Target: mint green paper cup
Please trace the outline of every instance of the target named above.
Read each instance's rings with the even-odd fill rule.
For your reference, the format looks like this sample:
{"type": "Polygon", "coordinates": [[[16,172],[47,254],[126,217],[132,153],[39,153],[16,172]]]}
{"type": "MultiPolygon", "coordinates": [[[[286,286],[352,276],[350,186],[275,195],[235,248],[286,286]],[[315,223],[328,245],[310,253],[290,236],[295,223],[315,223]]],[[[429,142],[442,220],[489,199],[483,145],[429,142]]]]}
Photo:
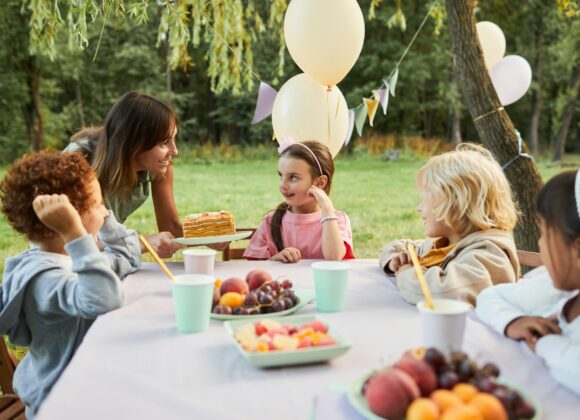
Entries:
{"type": "Polygon", "coordinates": [[[315,287],[317,310],[323,312],[338,312],[343,309],[346,292],[349,271],[350,265],[342,262],[332,261],[322,261],[311,264],[313,270],[315,287]]]}
{"type": "Polygon", "coordinates": [[[209,325],[215,277],[208,275],[194,274],[176,275],[172,290],[177,324],[177,328],[180,333],[192,333],[201,332],[207,330],[209,325]]]}

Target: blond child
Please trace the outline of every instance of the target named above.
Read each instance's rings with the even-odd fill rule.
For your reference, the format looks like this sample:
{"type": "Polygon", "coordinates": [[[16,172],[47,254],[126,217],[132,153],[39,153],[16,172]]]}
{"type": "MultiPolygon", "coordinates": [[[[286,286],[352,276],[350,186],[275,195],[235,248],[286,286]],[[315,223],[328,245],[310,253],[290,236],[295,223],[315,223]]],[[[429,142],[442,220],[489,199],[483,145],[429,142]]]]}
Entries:
{"type": "Polygon", "coordinates": [[[28,352],[16,369],[14,376],[14,389],[25,404],[27,419],[33,419],[39,407],[73,356],[95,318],[122,305],[122,288],[120,279],[140,266],[140,244],[135,233],[124,228],[105,207],[102,193],[96,176],[80,153],[41,152],[26,155],[10,167],[0,185],[2,211],[13,228],[38,246],[6,260],[0,295],[0,333],[7,336],[13,344],[29,347],[28,352]],[[105,249],[102,253],[97,246],[97,234],[105,249]]]}
{"type": "Polygon", "coordinates": [[[419,241],[399,240],[387,244],[380,255],[379,264],[386,274],[393,275],[402,298],[411,303],[416,303],[424,298],[407,250],[407,243],[413,243],[430,289],[434,298],[452,298],[474,303],[479,292],[489,286],[500,283],[515,281],[519,275],[519,266],[514,242],[509,233],[515,225],[517,215],[508,182],[501,168],[488,151],[481,147],[463,143],[454,151],[433,157],[420,170],[417,177],[417,183],[421,196],[421,202],[417,209],[424,222],[427,239],[419,241]]]}
{"type": "Polygon", "coordinates": [[[569,171],[556,176],[549,181],[540,192],[537,202],[537,211],[539,216],[541,236],[538,242],[542,259],[545,265],[529,273],[515,284],[504,284],[488,288],[478,296],[476,313],[480,319],[500,333],[516,340],[523,340],[546,364],[554,378],[580,396],[580,171],[569,171]]]}
{"type": "Polygon", "coordinates": [[[317,259],[338,260],[354,258],[350,221],[346,213],[335,210],[332,202],[329,197],[334,171],[333,159],[327,146],[315,141],[309,141],[298,143],[288,140],[279,147],[278,173],[280,177],[280,192],[285,199],[277,208],[264,217],[244,254],[245,259],[267,259],[289,263],[295,263],[302,259],[317,259]]]}

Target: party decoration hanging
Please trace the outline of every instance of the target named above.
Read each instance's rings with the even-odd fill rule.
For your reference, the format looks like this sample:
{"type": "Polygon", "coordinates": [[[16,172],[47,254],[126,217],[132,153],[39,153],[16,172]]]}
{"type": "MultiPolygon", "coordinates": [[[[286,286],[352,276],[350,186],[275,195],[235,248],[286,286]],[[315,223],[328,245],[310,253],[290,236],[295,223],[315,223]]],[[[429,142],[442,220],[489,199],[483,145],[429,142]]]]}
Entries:
{"type": "Polygon", "coordinates": [[[490,73],[491,80],[501,103],[504,106],[510,105],[523,97],[531,85],[532,75],[532,71],[528,62],[522,57],[515,55],[503,57],[492,69],[490,73]]]}
{"type": "Polygon", "coordinates": [[[254,115],[252,120],[252,124],[255,124],[261,121],[271,115],[274,102],[277,92],[276,90],[266,83],[260,82],[259,92],[254,115]]]}
{"type": "Polygon", "coordinates": [[[490,71],[493,66],[501,60],[505,53],[506,47],[506,41],[503,33],[499,26],[492,22],[487,21],[483,21],[476,24],[477,33],[482,50],[486,66],[490,71]]]}
{"type": "Polygon", "coordinates": [[[303,73],[295,76],[288,80],[281,88],[275,99],[272,115],[272,120],[275,136],[278,140],[290,137],[300,142],[310,140],[318,141],[328,147],[333,157],[337,155],[344,143],[347,134],[349,122],[349,116],[347,104],[339,88],[334,86],[330,89],[322,85],[308,75],[303,73]]]}
{"type": "Polygon", "coordinates": [[[284,22],[284,29],[285,41],[290,54],[295,62],[303,72],[309,75],[323,85],[330,86],[335,85],[343,79],[353,66],[361,52],[363,44],[365,31],[363,14],[356,0],[292,0],[287,9],[284,22]]]}

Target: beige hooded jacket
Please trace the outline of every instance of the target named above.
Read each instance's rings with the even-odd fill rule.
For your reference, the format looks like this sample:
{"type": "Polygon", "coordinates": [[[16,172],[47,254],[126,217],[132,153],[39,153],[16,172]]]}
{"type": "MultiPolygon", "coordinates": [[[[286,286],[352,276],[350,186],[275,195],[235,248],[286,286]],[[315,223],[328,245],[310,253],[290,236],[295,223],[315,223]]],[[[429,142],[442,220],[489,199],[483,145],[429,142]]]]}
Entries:
{"type": "MultiPolygon", "coordinates": [[[[493,229],[483,231],[477,231],[460,240],[447,256],[441,265],[423,269],[430,290],[434,298],[449,298],[463,300],[475,305],[476,298],[480,291],[489,286],[501,283],[515,282],[521,273],[513,239],[507,232],[493,229]]],[[[387,274],[394,275],[388,268],[388,264],[395,253],[406,251],[407,242],[414,243],[418,256],[424,256],[432,247],[435,240],[430,238],[421,241],[401,240],[391,242],[384,247],[379,259],[380,266],[387,274]]],[[[410,267],[398,273],[395,277],[397,286],[402,297],[407,301],[414,304],[424,299],[414,267],[410,267]]]]}

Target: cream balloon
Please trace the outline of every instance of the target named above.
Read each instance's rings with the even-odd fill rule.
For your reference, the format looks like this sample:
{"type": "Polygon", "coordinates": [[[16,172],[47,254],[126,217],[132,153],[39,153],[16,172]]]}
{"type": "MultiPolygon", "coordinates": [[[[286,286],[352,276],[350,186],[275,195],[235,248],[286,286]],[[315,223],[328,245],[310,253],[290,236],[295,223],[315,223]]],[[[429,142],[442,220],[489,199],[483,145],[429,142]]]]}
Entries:
{"type": "Polygon", "coordinates": [[[499,99],[502,105],[506,106],[511,104],[523,97],[530,87],[532,78],[532,71],[530,65],[523,57],[513,55],[502,58],[491,70],[490,77],[499,99]]]}
{"type": "Polygon", "coordinates": [[[326,86],[333,86],[345,77],[355,63],[362,49],[365,31],[363,14],[356,0],[292,0],[287,9],[284,22],[284,32],[286,44],[290,54],[302,71],[326,86]]]}
{"type": "Polygon", "coordinates": [[[490,70],[497,63],[501,60],[505,53],[506,47],[506,42],[505,37],[501,29],[495,23],[487,21],[483,21],[476,24],[477,31],[480,44],[481,45],[486,66],[490,70]]]}
{"type": "Polygon", "coordinates": [[[311,140],[317,141],[327,146],[333,157],[337,155],[345,141],[349,122],[348,109],[345,99],[338,87],[334,86],[329,89],[304,73],[295,76],[288,80],[281,88],[275,99],[272,115],[272,121],[274,132],[279,143],[286,138],[291,138],[299,142],[311,140]]]}

